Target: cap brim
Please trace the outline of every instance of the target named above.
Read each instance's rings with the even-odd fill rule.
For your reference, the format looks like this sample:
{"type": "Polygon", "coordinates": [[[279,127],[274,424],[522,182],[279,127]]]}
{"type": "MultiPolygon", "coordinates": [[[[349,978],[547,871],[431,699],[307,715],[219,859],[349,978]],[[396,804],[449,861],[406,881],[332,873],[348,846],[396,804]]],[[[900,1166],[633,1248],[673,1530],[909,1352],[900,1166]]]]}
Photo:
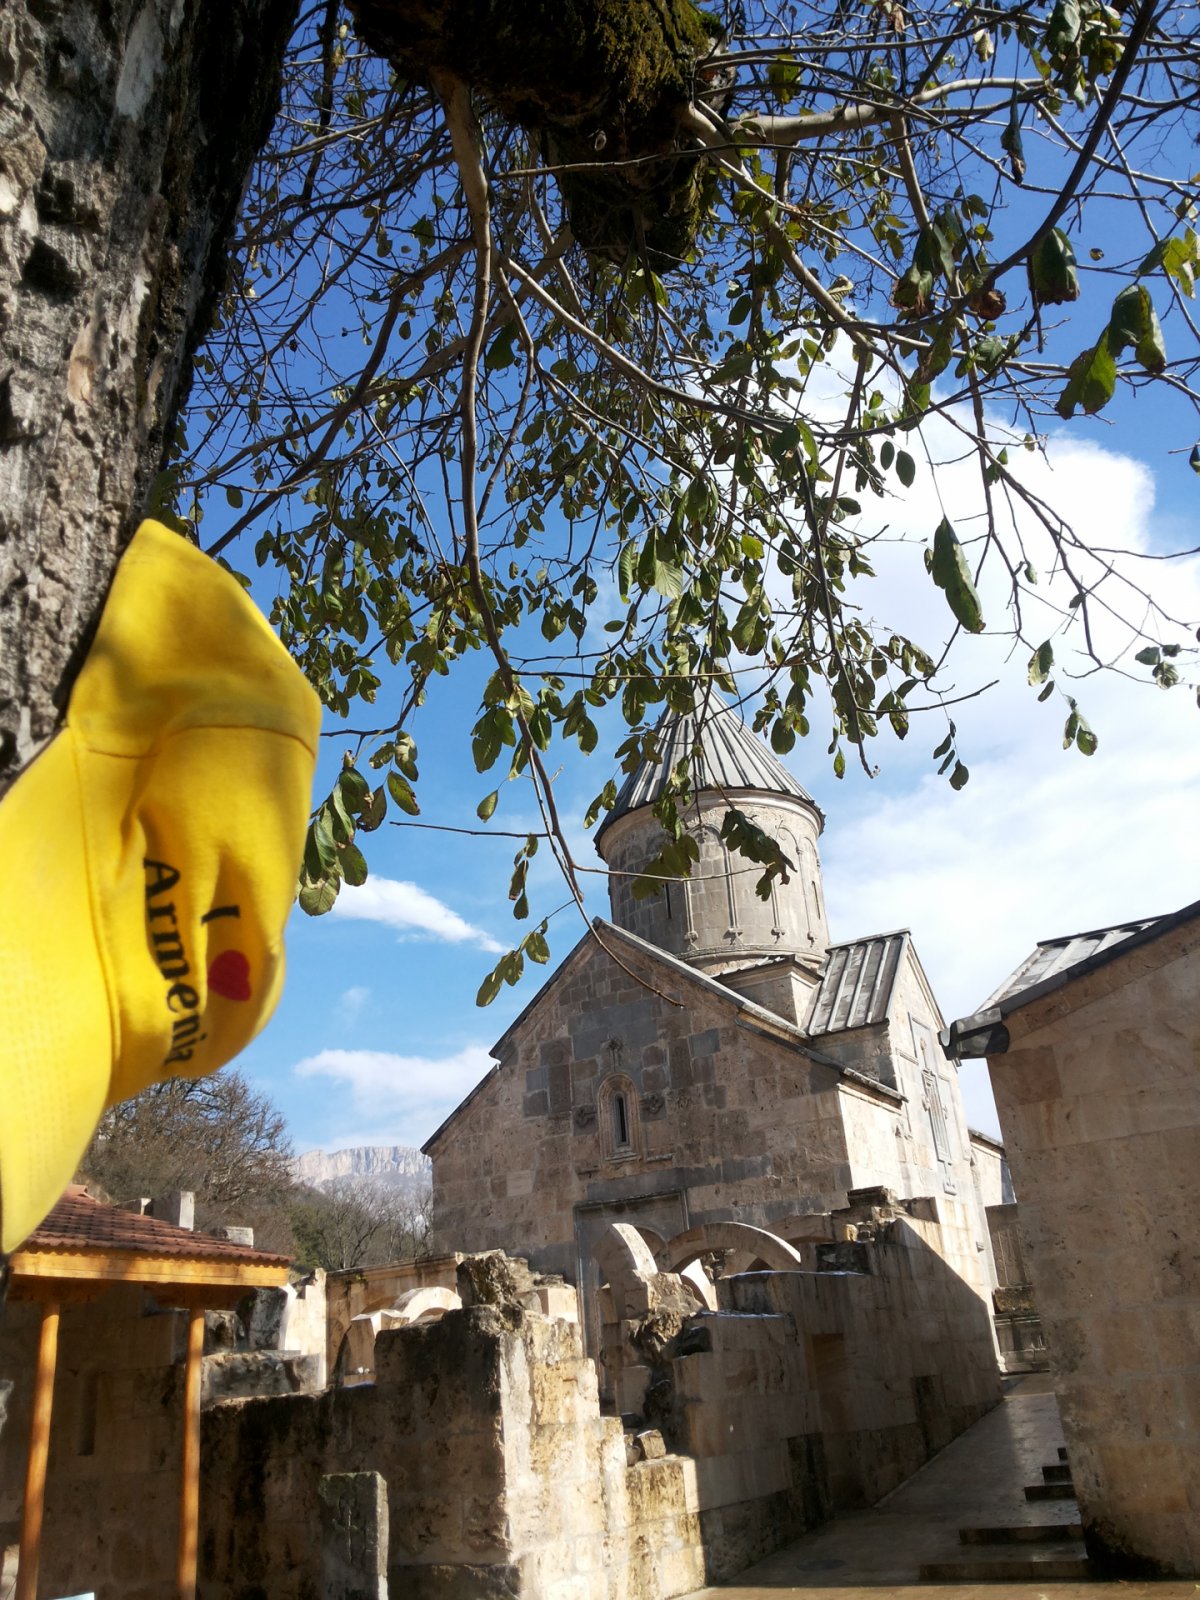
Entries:
{"type": "Polygon", "coordinates": [[[35,1229],[69,1184],[103,1111],[112,1068],[113,1034],[109,998],[96,941],[79,787],[70,732],[64,732],[33,762],[0,804],[0,1077],[0,1248],[11,1253],[35,1229]]]}

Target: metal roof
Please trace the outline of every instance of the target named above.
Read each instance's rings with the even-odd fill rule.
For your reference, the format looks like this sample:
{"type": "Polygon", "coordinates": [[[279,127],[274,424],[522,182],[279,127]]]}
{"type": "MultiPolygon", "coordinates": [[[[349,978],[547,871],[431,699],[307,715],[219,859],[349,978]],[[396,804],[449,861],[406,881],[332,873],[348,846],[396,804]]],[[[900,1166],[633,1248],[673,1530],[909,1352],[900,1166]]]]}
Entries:
{"type": "Polygon", "coordinates": [[[1166,916],[1144,919],[1042,942],[975,1014],[954,1020],[939,1036],[944,1049],[953,1060],[1005,1053],[1010,1039],[1003,1017],[1187,923],[1200,919],[1200,900],[1166,916]]]}
{"type": "Polygon", "coordinates": [[[1150,918],[1088,932],[1040,942],[1035,949],[979,1010],[984,1011],[1033,986],[1103,954],[1155,924],[1160,918],[1150,918]]]}
{"type": "Polygon", "coordinates": [[[597,840],[617,818],[653,803],[664,791],[669,776],[681,760],[689,758],[693,792],[751,790],[788,795],[806,803],[821,815],[816,803],[761,739],[752,733],[740,716],[711,690],[705,692],[702,703],[691,713],[664,712],[653,732],[658,758],[644,761],[622,784],[614,805],[597,831],[597,840]]]}
{"type": "Polygon", "coordinates": [[[879,1023],[886,1020],[902,955],[909,938],[907,929],[865,938],[829,948],[822,980],[814,996],[806,1027],[809,1035],[821,1035],[879,1023]]]}

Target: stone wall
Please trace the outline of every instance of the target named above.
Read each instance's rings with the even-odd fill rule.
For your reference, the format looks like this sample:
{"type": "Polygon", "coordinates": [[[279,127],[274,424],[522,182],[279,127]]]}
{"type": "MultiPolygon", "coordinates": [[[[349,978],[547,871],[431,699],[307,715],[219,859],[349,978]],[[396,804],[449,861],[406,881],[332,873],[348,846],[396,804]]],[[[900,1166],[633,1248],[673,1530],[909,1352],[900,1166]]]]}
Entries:
{"type": "Polygon", "coordinates": [[[1089,1551],[1122,1571],[1200,1575],[1200,1249],[1194,1220],[1200,1212],[1200,931],[1195,918],[1008,1014],[1008,1050],[988,1062],[1017,1196],[1022,1248],[1041,1314],[1089,1551]]]}
{"type": "MultiPolygon", "coordinates": [[[[381,1595],[384,1574],[395,1599],[668,1600],[730,1575],[840,1507],[863,1505],[880,1496],[999,1398],[980,1301],[937,1254],[938,1225],[874,1195],[858,1201],[854,1224],[808,1219],[821,1271],[754,1272],[717,1281],[722,1310],[698,1315],[684,1281],[659,1269],[634,1228],[623,1230],[636,1249],[642,1297],[622,1297],[620,1338],[633,1340],[650,1379],[639,1387],[640,1420],[602,1414],[595,1363],[584,1356],[579,1325],[535,1310],[558,1290],[501,1255],[464,1259],[456,1277],[464,1305],[434,1322],[378,1333],[372,1350],[374,1379],[356,1387],[225,1400],[206,1407],[202,1422],[200,1600],[329,1600],[321,1586],[333,1572],[342,1592],[381,1595]]],[[[66,1314],[51,1458],[43,1573],[47,1593],[95,1591],[99,1600],[158,1600],[170,1578],[177,1526],[184,1317],[146,1314],[143,1297],[131,1289],[66,1314]]],[[[31,1308],[9,1307],[3,1352],[27,1392],[36,1317],[31,1308]]],[[[4,1430],[6,1515],[16,1521],[25,1429],[4,1430]]],[[[763,1239],[753,1248],[794,1260],[786,1245],[763,1239]]],[[[208,1375],[227,1355],[205,1358],[208,1375]]]]}
{"type": "Polygon", "coordinates": [[[379,1267],[338,1270],[324,1274],[324,1299],[326,1318],[323,1332],[328,1374],[332,1377],[337,1369],[343,1342],[354,1318],[391,1306],[406,1292],[418,1288],[456,1289],[459,1253],[387,1264],[379,1267]]]}
{"type": "Polygon", "coordinates": [[[1018,1205],[1012,1203],[987,1206],[987,1214],[997,1283],[992,1295],[997,1342],[1002,1369],[1007,1373],[1046,1371],[1049,1367],[1044,1333],[1020,1242],[1018,1205]]]}
{"type": "Polygon", "coordinates": [[[387,1564],[390,1593],[406,1600],[529,1595],[544,1600],[665,1600],[698,1587],[704,1578],[694,1494],[685,1463],[671,1456],[628,1463],[621,1422],[600,1416],[594,1365],[583,1357],[578,1327],[512,1308],[473,1305],[433,1323],[379,1334],[375,1350],[376,1383],[317,1396],[235,1402],[206,1417],[202,1465],[204,1482],[223,1486],[202,1503],[200,1600],[319,1600],[322,1565],[321,1482],[330,1474],[377,1471],[386,1485],[390,1547],[387,1564]]]}
{"type": "MultiPolygon", "coordinates": [[[[62,1309],[54,1390],[40,1577],[41,1592],[53,1594],[95,1593],[107,1600],[156,1600],[167,1591],[175,1566],[179,1508],[187,1313],[160,1309],[149,1295],[135,1286],[116,1286],[87,1302],[62,1309]]],[[[291,1289],[264,1289],[247,1297],[238,1312],[209,1314],[201,1376],[202,1402],[206,1409],[232,1394],[289,1394],[319,1385],[323,1362],[324,1301],[320,1282],[309,1282],[304,1299],[291,1289]],[[275,1349],[280,1334],[308,1335],[316,1329],[322,1338],[318,1349],[305,1354],[275,1349]]],[[[0,1388],[11,1381],[6,1420],[0,1430],[0,1553],[17,1545],[41,1307],[11,1302],[0,1307],[0,1388]]]]}
{"type": "Polygon", "coordinates": [[[579,1210],[674,1196],[674,1210],[649,1226],[679,1231],[691,1222],[734,1218],[767,1226],[787,1213],[829,1209],[843,1202],[851,1178],[837,1097],[839,1073],[809,1058],[796,1031],[750,1005],[716,995],[701,975],[673,968],[669,972],[618,935],[614,947],[624,967],[589,938],[582,942],[538,1001],[501,1041],[502,1063],[428,1147],[433,1160],[434,1247],[441,1250],[517,1249],[541,1269],[578,1281],[582,1257],[579,1210]],[[619,1143],[614,1095],[624,1097],[627,1139],[619,1143]]]}
{"type": "MultiPolygon", "coordinates": [[[[498,1047],[502,1062],[432,1142],[435,1247],[441,1250],[515,1249],[544,1271],[559,1273],[591,1294],[598,1285],[590,1257],[596,1233],[613,1221],[629,1221],[664,1238],[699,1222],[737,1220],[779,1231],[789,1216],[838,1209],[853,1188],[882,1186],[902,1195],[937,1195],[948,1260],[985,1300],[991,1287],[986,1225],[973,1181],[968,1134],[954,1075],[935,1046],[940,1017],[912,954],[900,967],[893,1021],[876,1029],[896,1065],[898,1088],[850,1079],[809,1053],[796,1030],[684,969],[664,966],[612,931],[616,958],[586,939],[498,1047]],[[925,1073],[936,1080],[942,1145],[936,1143],[925,1073]],[[627,1139],[619,1141],[615,1096],[622,1096],[627,1139]]],[[[839,1036],[819,1042],[827,1053],[839,1036]]]]}
{"type": "Polygon", "coordinates": [[[999,1402],[1000,1390],[989,1321],[977,1295],[950,1270],[937,1249],[938,1225],[912,1216],[894,1218],[878,1229],[875,1240],[825,1248],[828,1262],[854,1262],[859,1269],[803,1273],[751,1273],[718,1282],[723,1303],[736,1312],[784,1316],[795,1329],[803,1357],[807,1396],[819,1428],[832,1501],[839,1509],[872,1504],[913,1473],[925,1460],[999,1402]]]}
{"type": "MultiPolygon", "coordinates": [[[[164,1593],[174,1572],[178,1516],[186,1314],[149,1309],[142,1291],[120,1286],[92,1304],[64,1308],[60,1326],[40,1572],[40,1593],[54,1595],[84,1593],[149,1600],[164,1593]]],[[[0,1310],[0,1376],[15,1380],[9,1417],[0,1435],[0,1546],[17,1544],[40,1307],[9,1303],[0,1310]]]]}

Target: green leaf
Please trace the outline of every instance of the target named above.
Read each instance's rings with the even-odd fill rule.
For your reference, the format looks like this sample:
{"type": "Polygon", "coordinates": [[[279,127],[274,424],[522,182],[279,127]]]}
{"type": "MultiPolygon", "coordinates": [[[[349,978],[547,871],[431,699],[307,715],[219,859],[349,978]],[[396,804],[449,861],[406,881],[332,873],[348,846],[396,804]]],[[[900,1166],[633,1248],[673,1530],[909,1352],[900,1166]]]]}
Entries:
{"type": "Polygon", "coordinates": [[[225,494],[227,502],[232,508],[239,509],[243,506],[244,498],[241,490],[234,486],[227,486],[225,490],[225,494]]]}
{"type": "Polygon", "coordinates": [[[393,771],[388,774],[387,781],[388,790],[395,803],[406,813],[414,816],[419,815],[420,809],[411,786],[400,773],[393,771]]]}
{"type": "Polygon", "coordinates": [[[548,945],[544,935],[544,924],[542,929],[535,930],[529,934],[524,942],[524,950],[531,960],[539,964],[545,964],[549,961],[550,953],[548,945]]]}
{"type": "Polygon", "coordinates": [[[301,908],[309,916],[320,916],[329,911],[336,900],[340,889],[340,881],[335,875],[315,881],[303,880],[300,885],[298,897],[301,908]]]}
{"type": "Polygon", "coordinates": [[[653,588],[667,599],[679,599],[683,592],[683,568],[678,564],[661,560],[655,555],[653,570],[653,588]]]}
{"type": "Polygon", "coordinates": [[[484,797],[477,807],[477,816],[482,821],[488,821],[496,810],[498,802],[498,789],[484,797]]]}
{"type": "Polygon", "coordinates": [[[337,859],[337,844],[333,832],[333,817],[328,807],[322,807],[315,816],[309,832],[321,865],[327,872],[335,867],[337,859]]]}
{"type": "Polygon", "coordinates": [[[630,539],[622,547],[619,560],[619,591],[623,601],[628,598],[631,583],[638,563],[639,551],[635,540],[630,539]]]}
{"type": "Polygon", "coordinates": [[[965,786],[969,779],[969,770],[962,762],[956,760],[955,765],[949,780],[952,789],[959,791],[965,786]]]}
{"type": "Polygon", "coordinates": [[[1050,641],[1046,641],[1035,651],[1030,660],[1028,670],[1028,681],[1030,685],[1044,683],[1048,677],[1052,668],[1054,659],[1053,649],[1050,641]]]}
{"type": "Polygon", "coordinates": [[[484,356],[484,366],[487,371],[500,370],[513,364],[515,357],[513,346],[515,327],[510,323],[500,329],[484,356]]]}
{"type": "Polygon", "coordinates": [[[1020,105],[1015,91],[1010,106],[1010,113],[1008,122],[1000,140],[1001,147],[1010,159],[1010,168],[1013,179],[1017,184],[1022,183],[1026,168],[1021,132],[1020,105]]]}
{"type": "Polygon", "coordinates": [[[375,831],[381,824],[386,816],[387,806],[387,797],[385,787],[380,784],[370,795],[359,816],[359,827],[361,831],[369,833],[375,831]]]}
{"type": "Polygon", "coordinates": [[[1148,290],[1139,282],[1126,287],[1114,298],[1107,334],[1108,343],[1114,357],[1119,357],[1123,350],[1131,346],[1140,365],[1153,374],[1161,373],[1166,363],[1166,353],[1161,327],[1148,290]]]}
{"type": "Polygon", "coordinates": [[[491,1004],[498,994],[503,982],[503,977],[499,964],[485,978],[479,988],[476,998],[476,1006],[485,1007],[491,1004]]]}
{"type": "Polygon", "coordinates": [[[1189,454],[1189,464],[1195,473],[1200,474],[1200,443],[1196,443],[1189,454]]]}
{"type": "Polygon", "coordinates": [[[1147,647],[1137,652],[1134,659],[1141,664],[1152,667],[1157,665],[1161,659],[1161,650],[1156,647],[1147,647]]]}
{"type": "Polygon", "coordinates": [[[1080,293],[1074,253],[1067,236],[1059,228],[1053,228],[1037,240],[1031,249],[1027,265],[1030,290],[1035,306],[1064,304],[1078,299],[1080,293]]]}
{"type": "Polygon", "coordinates": [[[348,842],[339,849],[339,863],[343,879],[354,888],[360,886],[367,880],[368,874],[367,864],[361,852],[354,843],[348,842]]]}
{"type": "Polygon", "coordinates": [[[914,461],[911,455],[901,449],[896,456],[896,474],[905,488],[911,487],[915,479],[916,470],[914,461]]]}
{"type": "Polygon", "coordinates": [[[985,626],[979,597],[962,546],[948,520],[943,518],[935,532],[931,571],[934,583],[946,593],[948,603],[956,619],[965,630],[972,633],[981,633],[985,626]]]}
{"type": "Polygon", "coordinates": [[[1068,370],[1067,382],[1056,405],[1056,412],[1066,420],[1071,419],[1078,405],[1088,414],[1094,414],[1103,408],[1114,395],[1116,379],[1116,364],[1109,346],[1107,331],[1092,349],[1083,351],[1068,370]]]}

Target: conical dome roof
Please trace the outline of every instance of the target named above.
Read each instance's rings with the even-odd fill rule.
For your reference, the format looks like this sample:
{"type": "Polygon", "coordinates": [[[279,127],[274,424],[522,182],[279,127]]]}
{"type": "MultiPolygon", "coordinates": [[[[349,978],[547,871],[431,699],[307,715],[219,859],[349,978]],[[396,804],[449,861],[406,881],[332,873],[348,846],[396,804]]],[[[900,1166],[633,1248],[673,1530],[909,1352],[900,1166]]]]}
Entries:
{"type": "Polygon", "coordinates": [[[690,757],[693,791],[714,790],[725,791],[750,790],[790,796],[805,803],[821,814],[814,800],[761,739],[752,733],[740,716],[714,693],[709,691],[697,711],[683,714],[664,712],[655,729],[658,760],[644,762],[625,779],[612,808],[596,833],[597,842],[606,829],[620,817],[653,803],[663,792],[670,774],[684,756],[690,757]]]}

